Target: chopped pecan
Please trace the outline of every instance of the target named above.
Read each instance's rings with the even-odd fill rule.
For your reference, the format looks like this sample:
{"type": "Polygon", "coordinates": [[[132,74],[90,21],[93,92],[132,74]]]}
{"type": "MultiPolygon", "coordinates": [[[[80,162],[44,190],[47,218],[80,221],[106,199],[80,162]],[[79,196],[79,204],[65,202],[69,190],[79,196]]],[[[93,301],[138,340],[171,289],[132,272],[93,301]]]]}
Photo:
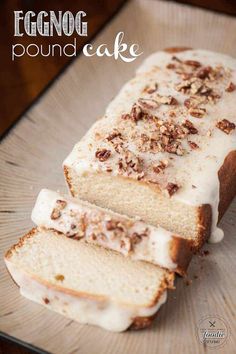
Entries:
{"type": "Polygon", "coordinates": [[[52,210],[51,216],[50,216],[52,220],[54,220],[58,219],[61,215],[61,213],[59,209],[55,208],[52,210]]]}
{"type": "Polygon", "coordinates": [[[141,106],[142,109],[148,109],[153,110],[158,108],[159,106],[158,102],[156,100],[152,99],[139,98],[138,101],[138,105],[141,106]]]}
{"type": "Polygon", "coordinates": [[[47,298],[43,298],[43,300],[45,304],[49,304],[50,302],[51,301],[47,298]]]}
{"type": "Polygon", "coordinates": [[[163,171],[164,171],[164,170],[168,165],[168,161],[166,160],[164,161],[160,161],[160,163],[158,165],[154,166],[153,167],[153,171],[158,174],[163,171]]]}
{"type": "Polygon", "coordinates": [[[122,136],[122,134],[118,131],[117,130],[109,134],[106,138],[108,141],[112,141],[114,139],[118,137],[121,138],[122,136]]]}
{"type": "Polygon", "coordinates": [[[154,98],[156,99],[158,103],[162,104],[173,105],[177,105],[178,103],[177,99],[172,96],[163,96],[159,95],[154,98]]]}
{"type": "Polygon", "coordinates": [[[142,236],[136,232],[134,232],[131,236],[132,244],[135,245],[141,242],[142,240],[142,236]]]}
{"type": "Polygon", "coordinates": [[[189,141],[188,142],[189,146],[194,150],[199,148],[199,147],[195,142],[189,141]]]}
{"type": "Polygon", "coordinates": [[[202,118],[206,112],[206,109],[204,108],[190,108],[189,110],[189,114],[194,117],[198,118],[202,118]]]}
{"type": "Polygon", "coordinates": [[[183,123],[182,122],[182,126],[186,128],[188,130],[189,134],[198,134],[198,132],[197,128],[195,128],[192,122],[188,120],[184,120],[186,121],[183,123]]]}
{"type": "Polygon", "coordinates": [[[184,153],[184,151],[182,147],[180,142],[176,141],[178,142],[172,142],[165,146],[164,151],[168,152],[169,153],[175,154],[179,156],[182,156],[184,153]]]}
{"type": "Polygon", "coordinates": [[[137,156],[133,153],[131,151],[127,150],[126,152],[125,150],[125,155],[123,160],[122,163],[122,168],[125,170],[131,169],[132,171],[140,173],[141,171],[142,173],[142,165],[143,161],[137,156]]]}
{"type": "Polygon", "coordinates": [[[191,100],[190,98],[186,99],[184,102],[184,106],[188,108],[188,110],[191,106],[192,105],[191,100]]]}
{"type": "Polygon", "coordinates": [[[230,82],[228,86],[225,90],[227,92],[232,92],[236,89],[236,85],[234,83],[230,82]]]}
{"type": "Polygon", "coordinates": [[[205,79],[210,77],[209,76],[212,71],[212,67],[210,66],[205,66],[207,67],[203,67],[198,70],[196,74],[196,78],[197,77],[201,79],[205,79]]]}
{"type": "Polygon", "coordinates": [[[106,222],[106,229],[109,231],[118,230],[122,232],[124,231],[124,228],[122,224],[121,223],[121,222],[113,220],[110,220],[106,222]]]}
{"type": "Polygon", "coordinates": [[[191,73],[181,73],[181,76],[183,80],[190,80],[192,78],[193,74],[191,73]]]}
{"type": "Polygon", "coordinates": [[[101,232],[96,235],[98,241],[100,241],[100,240],[104,242],[106,242],[108,240],[106,236],[103,232],[101,232]]]}
{"type": "Polygon", "coordinates": [[[56,203],[57,209],[58,207],[61,211],[62,210],[67,206],[67,202],[63,200],[57,200],[56,203]]]}
{"type": "Polygon", "coordinates": [[[62,200],[58,200],[57,199],[56,204],[55,208],[52,211],[50,216],[52,220],[54,220],[58,219],[61,215],[61,210],[62,210],[66,207],[67,203],[66,201],[62,200]]]}
{"type": "Polygon", "coordinates": [[[190,90],[191,86],[191,82],[190,80],[186,80],[186,81],[180,83],[175,86],[176,90],[181,92],[186,93],[190,90]]]}
{"type": "Polygon", "coordinates": [[[166,187],[166,189],[170,197],[178,191],[179,187],[177,184],[169,182],[166,187]]]}
{"type": "Polygon", "coordinates": [[[174,68],[175,70],[176,66],[174,63],[170,63],[168,64],[167,64],[166,68],[169,69],[173,70],[174,68]]]}
{"type": "Polygon", "coordinates": [[[224,133],[228,134],[233,130],[234,130],[236,126],[235,125],[235,124],[231,122],[226,119],[224,119],[220,121],[216,124],[216,127],[223,131],[224,133]]]}
{"type": "Polygon", "coordinates": [[[148,92],[146,93],[151,94],[157,91],[158,87],[158,84],[156,83],[153,84],[145,87],[144,92],[148,92]]]}
{"type": "Polygon", "coordinates": [[[199,62],[194,60],[185,60],[183,63],[186,65],[191,66],[195,68],[201,67],[203,65],[199,62]]]}
{"type": "Polygon", "coordinates": [[[124,249],[127,253],[131,251],[132,247],[131,241],[130,238],[126,237],[124,238],[120,241],[120,245],[121,249],[124,249]]]}
{"type": "Polygon", "coordinates": [[[96,154],[95,152],[95,157],[99,159],[100,162],[103,162],[107,160],[111,155],[111,151],[106,149],[97,149],[96,154]]]}

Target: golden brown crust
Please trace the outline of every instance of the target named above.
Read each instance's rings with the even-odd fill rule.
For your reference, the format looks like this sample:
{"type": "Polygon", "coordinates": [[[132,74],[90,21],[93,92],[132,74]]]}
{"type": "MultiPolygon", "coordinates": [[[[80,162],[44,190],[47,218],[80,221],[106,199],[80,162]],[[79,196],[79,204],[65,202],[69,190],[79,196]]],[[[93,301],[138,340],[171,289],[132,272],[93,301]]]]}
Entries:
{"type": "Polygon", "coordinates": [[[13,252],[18,248],[22,247],[26,239],[30,238],[37,233],[38,229],[36,228],[32,228],[27,234],[20,238],[18,242],[10,247],[10,248],[5,254],[5,259],[9,260],[12,255],[13,252]]]}
{"type": "Polygon", "coordinates": [[[236,194],[236,151],[231,151],[227,156],[224,161],[224,163],[220,169],[218,174],[220,183],[220,192],[219,215],[219,221],[223,216],[236,194]]]}
{"type": "Polygon", "coordinates": [[[210,237],[212,222],[212,210],[210,204],[206,204],[201,206],[198,209],[198,232],[197,243],[194,244],[194,252],[197,252],[203,245],[208,239],[210,237]]]}
{"type": "Polygon", "coordinates": [[[65,178],[70,190],[71,195],[74,197],[74,195],[72,183],[71,178],[69,172],[69,168],[68,170],[67,166],[64,166],[64,172],[65,178]]]}
{"type": "Polygon", "coordinates": [[[157,311],[155,314],[149,317],[138,317],[134,318],[132,325],[128,328],[131,330],[137,330],[144,329],[150,326],[153,322],[156,317],[157,313],[157,311]]]}
{"type": "Polygon", "coordinates": [[[175,271],[179,274],[183,276],[187,274],[186,273],[187,269],[192,257],[193,253],[193,242],[190,240],[185,239],[178,236],[173,236],[173,240],[170,245],[170,254],[172,261],[178,265],[177,269],[175,271]]]}
{"type": "MultiPolygon", "coordinates": [[[[220,185],[220,191],[219,214],[218,221],[220,221],[236,194],[236,151],[231,151],[226,157],[223,164],[220,169],[218,173],[220,185]]],[[[199,226],[198,244],[194,247],[194,251],[198,251],[208,239],[210,237],[212,221],[212,213],[210,205],[204,205],[201,207],[199,207],[198,215],[199,221],[198,220],[199,226]]]]}
{"type": "Polygon", "coordinates": [[[172,54],[177,53],[184,51],[191,50],[194,48],[188,47],[168,47],[170,48],[165,48],[164,51],[170,53],[174,53],[172,54]]]}

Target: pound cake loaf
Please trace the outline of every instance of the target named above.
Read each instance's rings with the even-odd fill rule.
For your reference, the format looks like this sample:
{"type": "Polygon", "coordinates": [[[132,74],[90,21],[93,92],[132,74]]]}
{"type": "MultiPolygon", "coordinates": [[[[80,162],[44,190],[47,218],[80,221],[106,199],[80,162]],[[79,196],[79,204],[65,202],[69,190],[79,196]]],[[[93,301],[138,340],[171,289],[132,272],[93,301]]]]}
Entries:
{"type": "Polygon", "coordinates": [[[77,240],[84,238],[87,242],[97,244],[103,247],[117,251],[135,260],[142,260],[147,261],[176,272],[180,274],[185,274],[192,256],[191,243],[192,242],[175,235],[166,230],[148,225],[140,220],[129,218],[105,209],[100,208],[80,200],[63,196],[51,190],[43,189],[39,194],[31,216],[34,223],[38,226],[56,230],[63,233],[68,237],[77,240]]]}
{"type": "Polygon", "coordinates": [[[147,223],[162,227],[192,240],[197,250],[209,237],[212,242],[220,241],[223,237],[223,232],[216,226],[236,193],[236,60],[228,56],[210,51],[179,48],[155,53],[149,57],[139,69],[135,77],[123,87],[118,95],[109,105],[103,118],[97,121],[64,161],[64,173],[72,195],[123,214],[140,217],[147,223]]]}
{"type": "Polygon", "coordinates": [[[22,295],[55,311],[81,323],[97,325],[112,331],[123,331],[131,327],[136,328],[144,328],[151,324],[159,307],[166,301],[167,289],[173,287],[174,274],[148,263],[142,262],[134,262],[117,253],[95,245],[89,245],[82,241],[76,242],[54,231],[33,229],[6,253],[5,260],[8,270],[19,287],[22,295]]]}

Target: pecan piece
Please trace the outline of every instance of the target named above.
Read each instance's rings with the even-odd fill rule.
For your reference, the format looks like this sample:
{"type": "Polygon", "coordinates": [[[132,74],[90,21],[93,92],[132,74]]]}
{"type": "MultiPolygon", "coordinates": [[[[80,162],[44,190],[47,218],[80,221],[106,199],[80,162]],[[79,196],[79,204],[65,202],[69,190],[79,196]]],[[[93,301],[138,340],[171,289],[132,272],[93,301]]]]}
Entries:
{"type": "Polygon", "coordinates": [[[158,84],[156,83],[153,84],[149,86],[146,86],[144,90],[144,92],[148,92],[146,93],[151,94],[157,91],[158,87],[158,84]]]}
{"type": "Polygon", "coordinates": [[[173,105],[177,105],[178,103],[177,99],[172,96],[162,96],[158,95],[156,98],[157,102],[161,104],[173,105]]]}
{"type": "Polygon", "coordinates": [[[52,211],[51,216],[50,216],[52,220],[54,220],[58,219],[61,215],[61,210],[62,210],[66,207],[67,203],[66,201],[62,200],[58,200],[57,199],[56,204],[55,208],[52,211]]]}
{"type": "Polygon", "coordinates": [[[177,184],[169,182],[166,187],[166,189],[168,193],[168,194],[170,197],[178,191],[179,187],[177,184]]]}
{"type": "Polygon", "coordinates": [[[153,171],[158,174],[163,171],[164,171],[164,170],[168,165],[168,161],[166,160],[164,161],[160,161],[160,164],[156,166],[153,166],[153,171]]]}
{"type": "Polygon", "coordinates": [[[100,162],[103,162],[107,160],[111,155],[111,151],[106,149],[97,149],[96,154],[95,152],[95,157],[99,159],[100,162]]]}
{"type": "Polygon", "coordinates": [[[66,201],[62,200],[57,200],[56,202],[56,206],[61,210],[62,210],[66,207],[67,203],[66,201]]]}
{"type": "Polygon", "coordinates": [[[110,220],[106,222],[106,229],[109,231],[118,230],[122,232],[124,231],[124,227],[122,225],[119,221],[111,220],[110,220]]]}
{"type": "Polygon", "coordinates": [[[224,133],[228,134],[233,130],[234,130],[236,126],[235,125],[235,124],[231,122],[226,119],[224,119],[220,121],[216,124],[216,127],[223,131],[224,133]]]}
{"type": "Polygon", "coordinates": [[[183,63],[186,65],[191,66],[195,68],[201,67],[203,65],[199,62],[194,60],[185,60],[183,63]]]}
{"type": "Polygon", "coordinates": [[[50,217],[51,217],[52,220],[54,220],[58,219],[61,215],[61,213],[59,209],[54,208],[52,212],[50,217]]]}
{"type": "Polygon", "coordinates": [[[189,134],[198,134],[198,132],[197,128],[195,128],[192,122],[188,120],[184,120],[186,121],[183,123],[182,122],[182,126],[186,128],[188,130],[189,134]]]}
{"type": "Polygon", "coordinates": [[[121,249],[124,249],[127,253],[131,251],[132,247],[131,241],[130,238],[124,237],[126,238],[124,238],[120,241],[120,245],[121,249]]]}
{"type": "Polygon", "coordinates": [[[192,103],[190,98],[186,99],[184,102],[184,106],[189,109],[191,107],[192,103]]]}
{"type": "Polygon", "coordinates": [[[174,63],[170,63],[168,64],[167,64],[166,68],[169,69],[173,70],[174,68],[175,70],[176,66],[174,63]]]}
{"type": "Polygon", "coordinates": [[[141,106],[141,108],[146,109],[151,109],[149,110],[157,109],[159,106],[158,102],[153,99],[149,99],[139,98],[138,101],[139,106],[141,106]]]}
{"type": "Polygon", "coordinates": [[[115,131],[111,133],[105,138],[109,141],[113,141],[112,140],[118,137],[121,138],[122,136],[120,132],[119,131],[115,131]]]}
{"type": "Polygon", "coordinates": [[[197,77],[201,79],[205,79],[210,77],[209,76],[212,71],[212,67],[210,66],[205,66],[207,67],[203,67],[198,70],[196,74],[196,78],[197,77]]]}
{"type": "Polygon", "coordinates": [[[230,82],[228,86],[225,90],[227,92],[232,92],[236,89],[236,85],[234,83],[230,82]]]}
{"type": "Polygon", "coordinates": [[[206,109],[204,108],[190,108],[189,110],[189,114],[194,117],[198,118],[202,118],[206,112],[206,109]]]}
{"type": "Polygon", "coordinates": [[[199,148],[199,147],[195,142],[189,141],[188,142],[189,146],[194,150],[199,148]]]}

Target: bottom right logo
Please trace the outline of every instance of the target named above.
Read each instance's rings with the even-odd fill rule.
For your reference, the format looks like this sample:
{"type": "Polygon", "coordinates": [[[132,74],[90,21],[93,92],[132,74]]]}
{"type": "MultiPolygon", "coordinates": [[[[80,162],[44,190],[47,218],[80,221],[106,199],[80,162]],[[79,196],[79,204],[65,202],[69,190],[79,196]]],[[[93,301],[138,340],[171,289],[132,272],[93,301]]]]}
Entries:
{"type": "Polygon", "coordinates": [[[225,320],[221,317],[217,315],[213,315],[211,316],[207,316],[201,319],[198,324],[197,329],[197,336],[200,342],[208,347],[213,349],[217,347],[220,347],[225,345],[228,339],[230,334],[230,330],[228,325],[225,320]]]}

